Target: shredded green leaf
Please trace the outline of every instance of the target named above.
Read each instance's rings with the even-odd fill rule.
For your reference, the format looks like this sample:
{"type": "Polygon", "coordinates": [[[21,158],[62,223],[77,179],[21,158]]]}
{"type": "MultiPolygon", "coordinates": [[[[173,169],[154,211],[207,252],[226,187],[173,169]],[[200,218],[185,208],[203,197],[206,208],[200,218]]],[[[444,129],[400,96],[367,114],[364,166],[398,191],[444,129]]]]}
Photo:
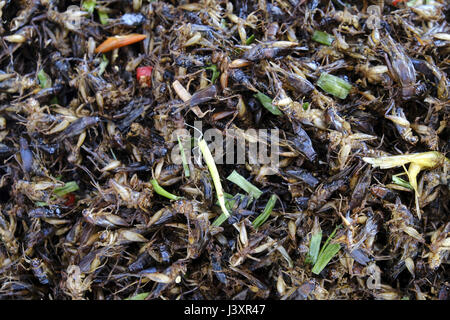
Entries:
{"type": "Polygon", "coordinates": [[[345,99],[349,93],[352,87],[352,85],[346,81],[340,78],[326,73],[322,73],[317,83],[318,86],[328,93],[333,95],[341,99],[345,99]]]}
{"type": "Polygon", "coordinates": [[[43,69],[42,69],[38,72],[37,76],[38,76],[39,83],[42,89],[50,88],[52,85],[52,81],[49,75],[45,73],[43,69]]]}
{"type": "Polygon", "coordinates": [[[172,200],[178,200],[182,198],[171,193],[162,188],[158,183],[156,179],[153,179],[149,181],[152,185],[155,192],[160,195],[172,200]]]}
{"type": "MultiPolygon", "coordinates": [[[[230,194],[226,193],[224,193],[225,200],[225,204],[226,208],[230,211],[232,211],[235,205],[237,200],[236,197],[240,197],[239,201],[242,201],[245,196],[245,195],[238,193],[234,196],[230,194]]],[[[222,213],[213,223],[214,224],[212,225],[217,227],[227,220],[227,216],[226,215],[222,213]]],[[[251,201],[247,202],[247,207],[250,205],[251,201]]],[[[216,205],[220,205],[219,200],[218,202],[217,200],[216,205]]]]}
{"type": "Polygon", "coordinates": [[[222,213],[213,223],[212,226],[217,227],[218,227],[228,219],[226,215],[222,213]]]}
{"type": "Polygon", "coordinates": [[[409,189],[414,190],[410,183],[405,180],[394,175],[392,178],[393,183],[394,183],[401,186],[409,189]]]}
{"type": "Polygon", "coordinates": [[[277,197],[274,193],[270,198],[266,205],[264,210],[252,223],[255,229],[258,229],[269,217],[275,205],[277,198],[277,197]]]}
{"type": "Polygon", "coordinates": [[[105,12],[104,12],[97,10],[97,11],[101,24],[105,25],[108,24],[109,18],[107,13],[105,12]]]}
{"type": "Polygon", "coordinates": [[[214,84],[220,75],[220,71],[218,70],[217,65],[213,64],[213,65],[206,67],[205,70],[211,70],[213,72],[211,80],[212,83],[214,84]]]}
{"type": "MultiPolygon", "coordinates": [[[[242,201],[245,196],[245,195],[238,193],[234,196],[230,194],[224,192],[225,204],[227,209],[231,211],[233,208],[237,200],[236,198],[239,197],[239,201],[242,201]]],[[[220,204],[218,200],[217,200],[215,204],[220,206],[220,204]]],[[[247,207],[249,205],[248,203],[247,207]]],[[[249,202],[250,204],[250,201],[249,202]]]]}
{"type": "Polygon", "coordinates": [[[246,44],[247,45],[249,45],[254,42],[255,39],[255,35],[253,33],[248,39],[247,37],[246,44]]]}
{"type": "Polygon", "coordinates": [[[249,182],[242,176],[234,170],[233,171],[226,179],[230,181],[237,185],[244,190],[254,198],[257,199],[264,193],[251,183],[249,182]]]}
{"type": "Polygon", "coordinates": [[[79,188],[78,184],[74,181],[66,182],[64,186],[55,188],[53,191],[54,194],[59,197],[64,197],[66,194],[79,190],[79,188]]]}
{"type": "Polygon", "coordinates": [[[330,236],[328,238],[320,251],[316,262],[312,270],[313,273],[318,275],[326,266],[331,260],[339,251],[341,247],[339,243],[329,244],[329,243],[335,235],[337,231],[340,227],[340,225],[338,225],[334,230],[330,236]]]}
{"type": "Polygon", "coordinates": [[[321,241],[322,239],[322,233],[321,231],[312,235],[310,242],[310,246],[308,255],[306,261],[306,262],[314,265],[317,261],[319,253],[321,241]]]}
{"type": "Polygon", "coordinates": [[[131,297],[124,299],[127,300],[145,300],[145,298],[147,298],[150,294],[150,292],[145,292],[147,293],[141,293],[131,297]]]}
{"type": "Polygon", "coordinates": [[[316,30],[313,35],[312,38],[312,40],[325,45],[330,46],[334,40],[334,37],[331,35],[325,32],[319,31],[316,30]]]}
{"type": "Polygon", "coordinates": [[[327,246],[326,247],[323,251],[318,257],[317,261],[314,266],[312,270],[313,273],[318,275],[326,266],[331,260],[339,251],[341,247],[340,244],[335,243],[327,246]]]}
{"type": "Polygon", "coordinates": [[[94,9],[96,4],[96,0],[86,0],[84,1],[83,2],[82,7],[88,11],[91,15],[94,11],[94,9]]]}
{"type": "Polygon", "coordinates": [[[273,100],[268,96],[260,92],[259,92],[253,96],[258,99],[265,108],[273,114],[276,115],[282,115],[282,113],[278,108],[278,107],[272,104],[272,102],[273,100]]]}

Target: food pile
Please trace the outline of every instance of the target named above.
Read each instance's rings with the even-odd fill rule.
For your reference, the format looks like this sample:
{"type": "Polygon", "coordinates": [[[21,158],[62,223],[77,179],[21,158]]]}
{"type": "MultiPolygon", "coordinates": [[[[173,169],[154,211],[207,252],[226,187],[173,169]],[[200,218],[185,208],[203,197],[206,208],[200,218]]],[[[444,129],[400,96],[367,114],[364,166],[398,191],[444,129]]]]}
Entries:
{"type": "Polygon", "coordinates": [[[445,0],[286,0],[234,1],[56,0],[0,0],[0,299],[132,299],[243,300],[266,299],[449,299],[450,205],[450,95],[450,3],[445,0]],[[266,148],[258,155],[252,145],[266,148]]]}

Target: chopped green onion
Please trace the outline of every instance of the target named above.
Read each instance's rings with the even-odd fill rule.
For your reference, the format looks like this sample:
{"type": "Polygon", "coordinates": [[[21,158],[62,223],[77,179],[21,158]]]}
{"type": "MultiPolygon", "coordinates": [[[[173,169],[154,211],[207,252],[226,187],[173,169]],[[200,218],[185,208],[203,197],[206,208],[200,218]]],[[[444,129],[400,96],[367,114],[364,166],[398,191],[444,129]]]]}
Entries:
{"type": "Polygon", "coordinates": [[[97,11],[101,24],[105,25],[109,23],[108,22],[109,18],[107,13],[105,12],[99,11],[99,10],[97,11]]]}
{"type": "Polygon", "coordinates": [[[314,234],[313,234],[310,241],[310,245],[309,252],[307,257],[306,262],[314,265],[317,261],[319,254],[320,246],[322,238],[322,232],[320,231],[314,234]]]}
{"type": "Polygon", "coordinates": [[[319,256],[312,270],[313,273],[318,275],[326,266],[330,261],[339,251],[341,247],[339,243],[335,243],[327,246],[319,256]]]}
{"type": "Polygon", "coordinates": [[[211,175],[215,188],[219,202],[221,208],[223,213],[228,218],[230,215],[225,205],[225,200],[219,174],[213,158],[211,153],[205,140],[201,139],[198,143],[198,146],[203,156],[211,175]]]}
{"type": "Polygon", "coordinates": [[[127,300],[145,300],[145,298],[147,298],[150,294],[150,292],[145,292],[147,293],[141,293],[131,297],[124,299],[127,300]]]}
{"type": "Polygon", "coordinates": [[[410,183],[405,180],[394,175],[392,178],[393,183],[409,189],[414,190],[410,183]]]}
{"type": "Polygon", "coordinates": [[[205,68],[205,70],[211,70],[213,72],[211,80],[212,83],[214,84],[218,77],[219,77],[220,73],[220,71],[218,71],[217,65],[214,64],[210,66],[205,68]]]}
{"type": "MultiPolygon", "coordinates": [[[[236,197],[239,196],[241,202],[245,196],[245,195],[238,193],[234,196],[230,194],[226,193],[224,193],[225,201],[226,208],[231,211],[232,211],[235,205],[236,201],[236,197]]],[[[213,226],[217,227],[227,220],[227,219],[226,215],[222,213],[213,223],[213,226]]],[[[250,205],[251,201],[250,200],[247,204],[247,208],[250,205]]],[[[217,200],[216,205],[220,205],[219,200],[218,202],[217,200]]]]}
{"type": "Polygon", "coordinates": [[[109,63],[109,60],[105,57],[107,56],[103,55],[102,60],[102,61],[99,66],[99,70],[98,75],[101,76],[104,72],[106,68],[109,63]]]}
{"type": "Polygon", "coordinates": [[[171,193],[170,193],[161,187],[158,183],[156,179],[149,180],[152,185],[155,192],[160,195],[172,200],[178,200],[182,198],[180,197],[175,195],[171,193]]]}
{"type": "Polygon", "coordinates": [[[182,143],[179,136],[177,136],[177,138],[179,145],[181,155],[181,159],[182,159],[185,176],[185,177],[189,177],[190,176],[190,172],[186,157],[185,151],[182,143]]]}
{"type": "Polygon", "coordinates": [[[316,262],[312,270],[313,273],[318,275],[326,266],[329,262],[339,251],[341,247],[339,243],[329,244],[331,240],[335,235],[337,231],[340,227],[340,225],[338,225],[334,230],[330,236],[328,238],[320,251],[316,262]]]}
{"type": "Polygon", "coordinates": [[[62,197],[69,193],[79,190],[79,188],[78,184],[74,181],[66,182],[64,186],[55,188],[53,191],[54,194],[59,197],[62,197]]]}
{"type": "Polygon", "coordinates": [[[247,37],[246,44],[247,45],[249,45],[254,42],[255,39],[255,35],[253,33],[248,39],[247,37]]]}
{"type": "Polygon", "coordinates": [[[326,73],[322,73],[317,83],[318,86],[328,93],[333,95],[341,99],[345,99],[350,91],[352,85],[346,81],[340,78],[326,73]]]}
{"type": "Polygon", "coordinates": [[[234,170],[233,171],[226,179],[230,181],[237,185],[244,190],[254,198],[257,199],[264,193],[255,186],[249,182],[242,176],[234,170]]]}
{"type": "Polygon", "coordinates": [[[326,241],[324,245],[319,253],[319,257],[326,248],[331,240],[335,235],[337,231],[341,226],[342,225],[338,225],[333,231],[326,241]]]}
{"type": "Polygon", "coordinates": [[[52,81],[49,75],[45,73],[43,69],[39,71],[37,75],[38,77],[39,83],[42,89],[49,88],[52,86],[52,81]]]}
{"type": "Polygon", "coordinates": [[[217,227],[218,227],[228,219],[226,215],[222,213],[213,223],[212,226],[217,227]]]}
{"type": "Polygon", "coordinates": [[[278,107],[272,104],[272,102],[273,100],[268,96],[260,92],[258,92],[258,93],[254,95],[268,111],[275,115],[282,115],[282,113],[278,108],[278,107]]]}
{"type": "Polygon", "coordinates": [[[325,32],[319,31],[316,30],[313,35],[312,38],[312,40],[325,45],[330,46],[334,40],[334,37],[331,35],[325,32]]]}
{"type": "MultiPolygon", "coordinates": [[[[225,203],[228,210],[232,210],[236,202],[236,198],[238,195],[240,199],[238,200],[242,201],[245,196],[245,195],[238,193],[234,196],[230,194],[224,192],[225,203]]],[[[216,204],[217,205],[221,206],[220,205],[219,201],[217,199],[216,204]]],[[[249,203],[250,205],[250,202],[249,203]]]]}
{"type": "Polygon", "coordinates": [[[93,12],[96,4],[96,0],[87,0],[83,1],[82,7],[88,11],[91,15],[93,12]]]}
{"type": "Polygon", "coordinates": [[[259,228],[269,217],[275,205],[277,198],[277,197],[274,193],[270,198],[266,205],[264,210],[252,223],[255,229],[259,228]]]}

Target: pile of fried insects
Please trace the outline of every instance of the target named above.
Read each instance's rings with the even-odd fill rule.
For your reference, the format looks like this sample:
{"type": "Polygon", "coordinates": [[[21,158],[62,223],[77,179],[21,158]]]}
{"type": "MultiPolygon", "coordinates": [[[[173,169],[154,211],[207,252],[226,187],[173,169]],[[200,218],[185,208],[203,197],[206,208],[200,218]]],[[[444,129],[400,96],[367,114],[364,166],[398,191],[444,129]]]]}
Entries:
{"type": "Polygon", "coordinates": [[[117,0],[0,0],[0,299],[101,299],[110,300],[187,299],[285,300],[336,299],[449,299],[450,205],[450,94],[450,3],[445,0],[208,0],[192,1],[117,0]],[[207,134],[212,129],[224,142],[243,141],[244,162],[226,158],[232,151],[221,152],[207,134]],[[250,150],[252,144],[263,145],[280,160],[275,164],[262,161],[250,150]]]}

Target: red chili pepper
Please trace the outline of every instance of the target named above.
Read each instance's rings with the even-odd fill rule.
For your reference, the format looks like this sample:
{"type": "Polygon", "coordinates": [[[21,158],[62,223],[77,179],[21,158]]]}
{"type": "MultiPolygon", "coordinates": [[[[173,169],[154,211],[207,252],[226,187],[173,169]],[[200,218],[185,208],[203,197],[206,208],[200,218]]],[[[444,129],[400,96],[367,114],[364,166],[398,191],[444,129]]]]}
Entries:
{"type": "Polygon", "coordinates": [[[143,66],[145,67],[140,67],[136,69],[136,76],[140,86],[145,87],[150,87],[151,85],[151,76],[153,67],[149,66],[143,66]]]}
{"type": "Polygon", "coordinates": [[[400,2],[406,2],[406,0],[393,0],[392,4],[395,6],[398,6],[396,5],[400,2]]]}
{"type": "Polygon", "coordinates": [[[76,198],[74,194],[73,193],[69,193],[64,197],[66,198],[65,205],[68,206],[73,206],[75,204],[76,200],[76,198]]]}

